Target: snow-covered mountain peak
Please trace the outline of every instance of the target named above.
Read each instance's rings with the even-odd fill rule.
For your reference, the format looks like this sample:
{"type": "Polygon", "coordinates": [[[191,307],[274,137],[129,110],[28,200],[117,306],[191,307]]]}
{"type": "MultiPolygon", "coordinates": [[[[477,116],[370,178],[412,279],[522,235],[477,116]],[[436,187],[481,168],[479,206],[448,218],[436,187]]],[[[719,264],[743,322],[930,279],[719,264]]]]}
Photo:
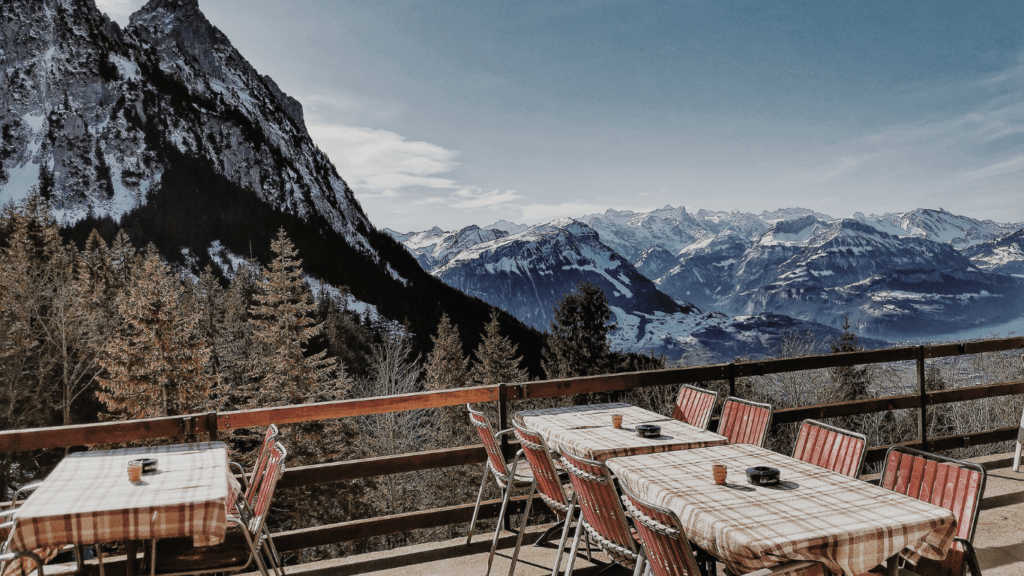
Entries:
{"type": "Polygon", "coordinates": [[[771,225],[770,229],[762,235],[757,243],[763,246],[805,246],[824,228],[829,225],[810,214],[794,220],[780,220],[771,225]]]}
{"type": "Polygon", "coordinates": [[[500,230],[511,234],[515,234],[523,231],[529,228],[529,226],[524,224],[518,224],[504,220],[500,220],[492,224],[484,227],[485,230],[500,230]]]}

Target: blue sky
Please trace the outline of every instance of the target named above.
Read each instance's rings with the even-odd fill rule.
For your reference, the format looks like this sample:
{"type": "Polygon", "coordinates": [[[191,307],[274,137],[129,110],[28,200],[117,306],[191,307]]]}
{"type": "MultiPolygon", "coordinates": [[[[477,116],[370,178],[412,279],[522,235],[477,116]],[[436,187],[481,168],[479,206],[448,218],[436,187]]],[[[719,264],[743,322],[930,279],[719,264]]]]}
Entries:
{"type": "MultiPolygon", "coordinates": [[[[1024,2],[770,2],[678,1],[352,2],[341,0],[200,0],[200,8],[262,74],[267,74],[303,104],[312,138],[333,160],[376,225],[406,231],[488,224],[500,219],[530,223],[615,209],[648,210],[670,204],[695,209],[758,211],[801,205],[836,217],[928,207],[1000,221],[1024,220],[1024,2]]],[[[100,0],[96,4],[121,24],[143,3],[136,0],[100,0]]]]}

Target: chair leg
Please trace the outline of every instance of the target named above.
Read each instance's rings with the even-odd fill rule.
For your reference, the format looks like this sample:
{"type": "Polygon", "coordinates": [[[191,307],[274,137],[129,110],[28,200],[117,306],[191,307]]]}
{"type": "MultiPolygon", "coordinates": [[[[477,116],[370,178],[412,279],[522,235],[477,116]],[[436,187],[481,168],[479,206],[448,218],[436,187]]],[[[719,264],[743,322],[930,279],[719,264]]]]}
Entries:
{"type": "Polygon", "coordinates": [[[496,521],[496,526],[488,561],[488,567],[485,576],[489,576],[494,556],[502,527],[502,523],[512,491],[512,478],[510,477],[507,484],[504,488],[503,501],[499,514],[496,521]]]}
{"type": "Polygon", "coordinates": [[[543,532],[533,544],[534,547],[540,547],[564,524],[565,520],[557,522],[543,532]]]}
{"type": "Polygon", "coordinates": [[[520,526],[508,576],[514,576],[514,574],[521,545],[533,499],[537,484],[535,479],[531,485],[530,491],[525,506],[520,526]]]}
{"type": "Polygon", "coordinates": [[[476,521],[478,516],[479,509],[481,504],[485,486],[489,475],[489,471],[486,464],[484,466],[483,475],[477,499],[467,537],[466,545],[470,545],[472,538],[476,521]]]}
{"type": "Polygon", "coordinates": [[[633,576],[641,576],[646,563],[646,557],[644,549],[641,546],[638,556],[633,574],[633,576]]]}
{"type": "Polygon", "coordinates": [[[577,529],[574,538],[572,548],[571,548],[567,566],[564,576],[571,576],[573,570],[574,564],[582,534],[584,531],[584,521],[581,514],[581,518],[577,522],[577,529]]]}
{"type": "Polygon", "coordinates": [[[561,537],[559,543],[553,570],[552,576],[557,576],[560,566],[572,519],[575,511],[576,496],[574,493],[569,503],[567,514],[565,519],[561,537]]]}

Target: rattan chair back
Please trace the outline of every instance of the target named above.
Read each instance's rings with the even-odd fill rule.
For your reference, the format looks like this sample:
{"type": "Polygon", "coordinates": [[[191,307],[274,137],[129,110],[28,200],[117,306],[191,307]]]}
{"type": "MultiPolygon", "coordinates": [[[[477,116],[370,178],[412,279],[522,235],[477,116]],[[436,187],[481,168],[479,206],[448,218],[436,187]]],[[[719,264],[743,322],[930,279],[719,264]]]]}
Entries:
{"type": "Polygon", "coordinates": [[[772,417],[773,409],[770,404],[760,403],[734,397],[727,397],[724,402],[717,433],[728,438],[730,444],[748,444],[763,447],[766,440],[772,417]]]}
{"type": "Polygon", "coordinates": [[[718,392],[704,389],[689,385],[682,385],[678,394],[672,417],[677,420],[687,423],[702,429],[707,429],[718,397],[718,392]]]}
{"type": "Polygon", "coordinates": [[[805,420],[801,424],[793,454],[794,458],[855,478],[859,475],[863,465],[867,449],[867,441],[864,435],[813,420],[805,420]]]}

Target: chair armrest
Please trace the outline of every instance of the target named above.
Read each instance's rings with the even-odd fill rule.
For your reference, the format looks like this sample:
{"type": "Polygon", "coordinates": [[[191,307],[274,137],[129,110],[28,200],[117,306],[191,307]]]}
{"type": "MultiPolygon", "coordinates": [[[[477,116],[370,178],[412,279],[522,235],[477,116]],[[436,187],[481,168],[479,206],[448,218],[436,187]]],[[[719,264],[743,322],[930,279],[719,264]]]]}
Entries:
{"type": "Polygon", "coordinates": [[[965,553],[965,562],[972,576],[982,576],[975,549],[971,543],[965,539],[955,536],[954,541],[959,543],[963,546],[965,553]]]}
{"type": "Polygon", "coordinates": [[[16,491],[14,496],[12,500],[12,508],[17,507],[18,502],[20,497],[25,493],[33,491],[42,485],[43,483],[41,480],[36,482],[30,483],[23,486],[16,491]]]}
{"type": "Polygon", "coordinates": [[[234,474],[240,477],[240,482],[242,489],[243,493],[248,490],[248,480],[245,474],[244,469],[239,463],[233,461],[229,461],[228,465],[230,470],[232,470],[232,474],[234,474]]]}
{"type": "Polygon", "coordinates": [[[39,576],[43,576],[43,561],[38,555],[31,551],[22,551],[17,551],[0,554],[0,567],[5,567],[7,562],[24,557],[30,558],[36,565],[36,571],[39,576]]]}
{"type": "Polygon", "coordinates": [[[498,438],[502,436],[507,435],[514,432],[514,428],[508,428],[510,429],[503,430],[496,433],[494,434],[495,438],[498,438]]]}

